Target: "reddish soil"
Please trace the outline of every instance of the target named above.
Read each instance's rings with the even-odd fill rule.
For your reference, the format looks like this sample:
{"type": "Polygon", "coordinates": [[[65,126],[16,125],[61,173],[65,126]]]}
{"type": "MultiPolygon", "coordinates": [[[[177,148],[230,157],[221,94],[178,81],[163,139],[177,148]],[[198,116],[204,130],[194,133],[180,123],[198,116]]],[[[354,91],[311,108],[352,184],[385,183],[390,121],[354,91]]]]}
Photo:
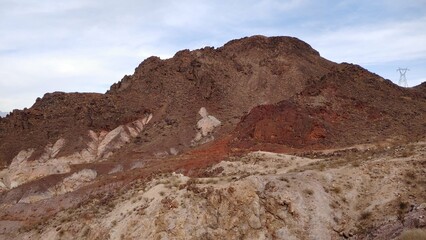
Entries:
{"type": "Polygon", "coordinates": [[[250,114],[243,118],[237,129],[237,136],[232,145],[238,146],[237,142],[242,142],[265,143],[283,145],[294,148],[301,148],[307,146],[322,146],[327,144],[327,137],[330,133],[324,121],[320,121],[320,119],[311,117],[312,113],[298,106],[294,103],[289,101],[285,101],[275,105],[269,105],[259,106],[253,109],[250,114]]]}
{"type": "Polygon", "coordinates": [[[242,148],[270,149],[270,145],[279,145],[299,149],[307,148],[316,149],[349,146],[355,144],[381,141],[391,138],[399,138],[408,141],[417,141],[426,135],[426,102],[423,94],[420,90],[423,86],[413,89],[407,89],[401,88],[382,78],[365,70],[358,66],[347,64],[341,64],[325,75],[318,81],[312,82],[299,94],[288,100],[283,101],[276,104],[256,107],[249,114],[243,118],[236,129],[231,146],[242,148]]]}

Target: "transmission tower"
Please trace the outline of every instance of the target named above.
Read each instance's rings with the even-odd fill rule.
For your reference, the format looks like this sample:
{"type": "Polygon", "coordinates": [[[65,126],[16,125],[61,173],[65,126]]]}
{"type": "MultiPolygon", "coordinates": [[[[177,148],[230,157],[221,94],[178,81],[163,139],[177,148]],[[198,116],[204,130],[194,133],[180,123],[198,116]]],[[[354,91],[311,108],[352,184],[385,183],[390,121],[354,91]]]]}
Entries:
{"type": "Polygon", "coordinates": [[[398,83],[399,85],[404,87],[408,87],[406,76],[406,72],[410,70],[407,68],[398,68],[397,71],[399,71],[400,75],[399,83],[398,83]]]}

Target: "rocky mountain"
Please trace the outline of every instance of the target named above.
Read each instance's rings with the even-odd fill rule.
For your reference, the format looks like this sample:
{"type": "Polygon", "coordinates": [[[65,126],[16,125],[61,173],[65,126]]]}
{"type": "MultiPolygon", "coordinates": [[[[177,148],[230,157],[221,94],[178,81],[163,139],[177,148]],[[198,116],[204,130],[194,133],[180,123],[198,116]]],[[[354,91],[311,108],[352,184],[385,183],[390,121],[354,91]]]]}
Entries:
{"type": "Polygon", "coordinates": [[[15,110],[6,118],[0,118],[0,206],[0,236],[7,239],[204,239],[311,239],[366,238],[393,239],[408,229],[426,227],[424,216],[426,210],[425,177],[426,96],[425,83],[413,88],[402,88],[359,66],[346,63],[338,64],[325,59],[306,43],[291,37],[274,37],[254,36],[231,41],[219,48],[207,47],[193,51],[183,50],[170,59],[148,58],[138,66],[133,74],[112,85],[105,94],[56,92],[46,94],[29,109],[15,110]]]}
{"type": "Polygon", "coordinates": [[[12,112],[10,117],[0,122],[0,141],[0,158],[3,162],[10,163],[20,150],[29,148],[42,149],[48,144],[52,144],[61,137],[70,138],[69,142],[62,151],[65,155],[74,152],[74,148],[83,149],[90,140],[85,133],[89,130],[98,131],[109,131],[120,125],[128,123],[151,113],[156,124],[140,138],[146,144],[135,144],[139,152],[151,152],[155,149],[166,150],[172,147],[182,150],[187,150],[195,134],[194,125],[200,108],[205,106],[210,113],[219,114],[225,131],[232,129],[242,116],[255,106],[262,104],[273,103],[286,99],[301,91],[306,81],[320,77],[328,71],[334,64],[322,58],[309,45],[294,38],[284,37],[270,38],[256,36],[231,42],[218,49],[206,48],[193,51],[184,50],[179,52],[171,59],[162,60],[156,57],[149,58],[139,65],[132,76],[126,76],[119,82],[113,85],[106,94],[69,94],[59,93],[47,94],[28,110],[12,112]],[[83,142],[73,138],[79,137],[83,137],[83,142]],[[167,125],[167,132],[163,133],[167,125]]]}

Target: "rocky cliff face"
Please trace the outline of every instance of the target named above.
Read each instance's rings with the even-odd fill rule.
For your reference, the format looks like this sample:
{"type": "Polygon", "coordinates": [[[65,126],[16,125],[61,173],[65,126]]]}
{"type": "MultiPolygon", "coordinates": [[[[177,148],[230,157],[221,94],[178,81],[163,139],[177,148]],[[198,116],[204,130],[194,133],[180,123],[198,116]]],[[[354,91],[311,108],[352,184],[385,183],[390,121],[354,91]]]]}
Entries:
{"type": "Polygon", "coordinates": [[[29,109],[13,111],[8,117],[0,119],[0,238],[13,239],[171,239],[175,237],[185,239],[337,239],[341,237],[392,239],[408,228],[426,227],[423,219],[425,198],[424,160],[426,128],[426,93],[424,84],[410,89],[404,89],[356,65],[333,63],[323,58],[307,44],[295,38],[254,36],[232,41],[217,49],[209,47],[192,51],[184,50],[169,59],[149,58],[136,67],[134,75],[126,76],[105,94],[55,93],[46,94],[29,109]]]}

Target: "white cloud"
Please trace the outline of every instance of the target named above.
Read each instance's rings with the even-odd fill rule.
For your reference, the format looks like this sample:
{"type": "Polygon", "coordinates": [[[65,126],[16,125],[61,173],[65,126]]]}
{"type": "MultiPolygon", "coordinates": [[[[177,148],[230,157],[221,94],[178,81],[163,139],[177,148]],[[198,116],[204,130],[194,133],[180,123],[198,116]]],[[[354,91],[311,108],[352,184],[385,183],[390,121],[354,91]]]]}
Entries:
{"type": "MultiPolygon", "coordinates": [[[[36,98],[50,91],[91,91],[104,92],[113,82],[117,82],[124,74],[132,74],[135,67],[144,59],[152,55],[164,58],[171,57],[176,51],[186,48],[192,49],[207,46],[218,46],[232,39],[255,34],[274,35],[294,35],[308,42],[324,56],[334,61],[346,61],[366,65],[389,63],[401,60],[412,61],[426,58],[426,18],[424,13],[406,14],[402,17],[382,17],[383,13],[378,12],[373,15],[356,11],[347,12],[354,4],[368,10],[370,6],[384,5],[384,12],[389,11],[393,14],[401,7],[419,9],[425,0],[413,1],[406,5],[394,0],[390,3],[381,0],[374,2],[350,0],[338,5],[331,1],[318,2],[311,0],[242,0],[214,1],[192,0],[173,1],[165,0],[86,1],[80,0],[71,1],[1,0],[0,5],[0,77],[0,110],[29,107],[36,98]]],[[[426,74],[423,70],[416,75],[416,79],[421,79],[426,74]]],[[[392,74],[396,71],[392,65],[392,74]]]]}
{"type": "Polygon", "coordinates": [[[319,48],[324,56],[337,61],[352,61],[361,64],[371,64],[381,62],[389,62],[399,60],[408,60],[426,57],[426,23],[426,18],[424,17],[419,19],[400,22],[389,22],[339,29],[332,31],[324,32],[310,37],[314,45],[319,48]]]}

